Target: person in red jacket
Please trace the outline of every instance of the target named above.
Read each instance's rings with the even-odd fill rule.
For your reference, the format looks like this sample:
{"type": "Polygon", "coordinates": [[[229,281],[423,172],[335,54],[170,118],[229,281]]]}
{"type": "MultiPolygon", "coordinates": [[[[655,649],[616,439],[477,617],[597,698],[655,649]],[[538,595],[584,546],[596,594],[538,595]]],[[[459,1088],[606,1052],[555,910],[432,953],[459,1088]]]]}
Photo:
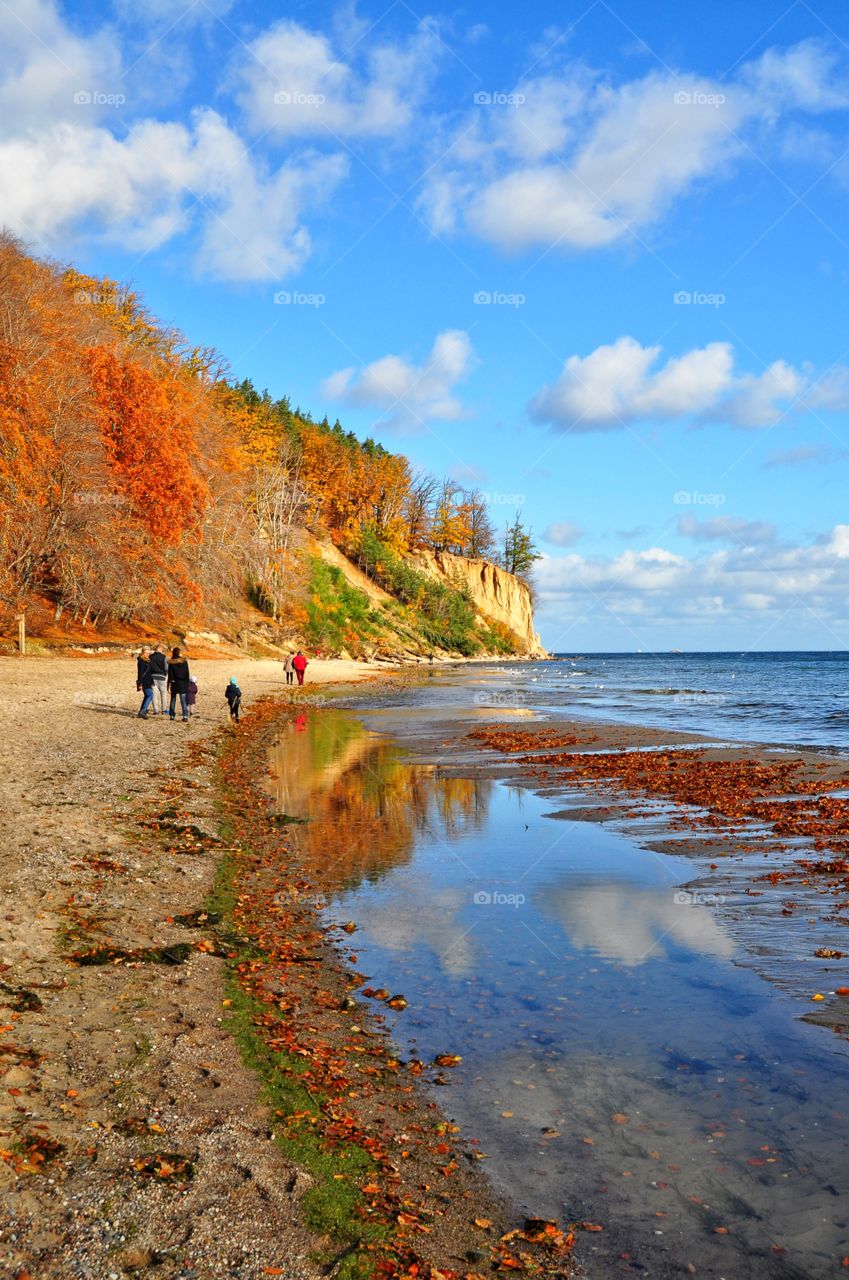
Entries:
{"type": "Polygon", "coordinates": [[[299,649],[293,660],[293,666],[297,677],[298,685],[303,685],[304,681],[304,675],[308,662],[304,654],[299,649]]]}

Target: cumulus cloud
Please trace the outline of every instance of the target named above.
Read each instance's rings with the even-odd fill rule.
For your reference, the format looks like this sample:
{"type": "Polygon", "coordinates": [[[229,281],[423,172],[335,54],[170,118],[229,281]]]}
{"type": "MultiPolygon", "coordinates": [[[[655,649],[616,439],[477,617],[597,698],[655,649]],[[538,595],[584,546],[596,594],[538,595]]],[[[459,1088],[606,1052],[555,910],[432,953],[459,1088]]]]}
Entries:
{"type": "Polygon", "coordinates": [[[194,261],[208,274],[231,280],[275,280],[300,268],[311,250],[311,238],[303,217],[331,194],[348,169],[343,155],[299,151],[271,164],[257,157],[239,134],[216,110],[198,108],[187,122],[136,117],[122,74],[120,53],[109,34],[97,33],[83,40],[69,31],[50,0],[23,0],[13,19],[10,8],[0,6],[0,222],[44,250],[73,236],[94,233],[146,252],[188,231],[195,236],[194,261]]]}
{"type": "Polygon", "coordinates": [[[352,367],[339,370],[326,379],[322,390],[331,399],[355,406],[375,407],[388,413],[384,424],[413,429],[431,420],[450,421],[466,416],[463,407],[454,394],[454,388],[471,370],[474,364],[474,355],[468,333],[461,330],[446,330],[438,335],[428,356],[418,366],[393,353],[377,359],[358,372],[352,367]]]}
{"type": "Polygon", "coordinates": [[[406,131],[428,88],[440,46],[435,35],[424,25],[407,41],[379,43],[355,40],[350,53],[337,52],[327,34],[312,31],[292,20],[283,19],[261,34],[249,46],[237,73],[237,95],[251,127],[258,132],[272,131],[283,136],[334,134],[342,136],[388,136],[406,131]]]}
{"type": "Polygon", "coordinates": [[[579,63],[523,81],[511,88],[510,108],[481,104],[458,128],[445,161],[435,166],[424,187],[420,205],[436,231],[443,234],[460,227],[507,251],[556,245],[581,251],[607,246],[654,223],[699,181],[720,178],[747,153],[744,135],[770,131],[793,113],[820,113],[847,105],[846,89],[836,79],[834,59],[814,40],[781,51],[773,50],[741,67],[736,78],[722,83],[685,73],[659,72],[616,85],[579,63]]]}
{"type": "Polygon", "coordinates": [[[545,555],[536,565],[535,579],[541,602],[540,616],[550,632],[596,611],[608,621],[617,619],[631,646],[642,644],[643,629],[691,628],[697,637],[715,621],[721,622],[725,636],[731,626],[751,627],[754,647],[763,647],[769,634],[778,640],[787,618],[810,617],[833,647],[842,647],[849,618],[849,525],[841,523],[808,545],[790,545],[751,538],[689,557],[658,546],[639,551],[628,549],[613,557],[585,557],[574,553],[558,556],[545,555]]]}
{"type": "MultiPolygon", "coordinates": [[[[715,342],[661,362],[660,346],[643,347],[636,339],[624,335],[611,344],[601,345],[586,356],[570,355],[556,381],[542,389],[528,404],[532,420],[549,423],[559,429],[578,433],[616,429],[641,420],[673,420],[685,417],[729,423],[740,427],[764,427],[774,424],[796,404],[818,405],[824,391],[810,370],[799,371],[780,359],[758,374],[736,372],[734,350],[729,342],[715,342]]],[[[846,399],[841,401],[836,389],[844,384],[836,372],[829,374],[829,407],[849,406],[849,381],[845,387],[846,399]]]]}
{"type": "Polygon", "coordinates": [[[724,516],[700,521],[690,515],[684,515],[677,520],[677,531],[683,536],[699,541],[727,541],[742,545],[755,545],[775,541],[776,529],[772,523],[761,521],[749,521],[738,517],[724,516]]]}
{"type": "Polygon", "coordinates": [[[152,249],[197,224],[198,239],[197,262],[209,274],[232,280],[273,280],[299,268],[310,252],[310,235],[301,220],[306,206],[328,195],[348,170],[344,157],[306,154],[266,171],[251,157],[243,141],[213,110],[198,111],[189,125],[143,120],[122,140],[105,128],[60,124],[36,137],[0,140],[0,186],[3,190],[3,223],[23,236],[50,245],[58,236],[93,230],[140,250],[152,249]]]}
{"type": "Polygon", "coordinates": [[[552,545],[564,547],[572,545],[583,536],[583,529],[576,524],[568,522],[556,522],[548,525],[543,534],[543,539],[552,545]]]}

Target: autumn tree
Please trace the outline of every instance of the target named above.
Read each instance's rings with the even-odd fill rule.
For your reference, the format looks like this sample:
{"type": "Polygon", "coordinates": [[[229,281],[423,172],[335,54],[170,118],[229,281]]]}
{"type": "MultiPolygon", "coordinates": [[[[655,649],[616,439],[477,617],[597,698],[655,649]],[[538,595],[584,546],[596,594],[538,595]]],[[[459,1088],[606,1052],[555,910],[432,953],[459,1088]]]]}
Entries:
{"type": "Polygon", "coordinates": [[[467,514],[461,507],[462,489],[457,483],[446,478],[441,484],[435,497],[431,521],[430,541],[436,550],[445,551],[462,554],[462,548],[467,544],[469,533],[467,521],[467,514]]]}
{"type": "Polygon", "coordinates": [[[431,534],[431,526],[432,510],[437,497],[439,486],[435,477],[424,471],[420,471],[411,477],[410,483],[403,505],[404,538],[408,549],[414,550],[426,544],[431,534]]]}
{"type": "Polygon", "coordinates": [[[459,510],[467,535],[462,554],[474,558],[488,559],[493,555],[495,547],[495,531],[490,519],[487,501],[483,494],[476,488],[463,493],[459,506],[459,510]]]}

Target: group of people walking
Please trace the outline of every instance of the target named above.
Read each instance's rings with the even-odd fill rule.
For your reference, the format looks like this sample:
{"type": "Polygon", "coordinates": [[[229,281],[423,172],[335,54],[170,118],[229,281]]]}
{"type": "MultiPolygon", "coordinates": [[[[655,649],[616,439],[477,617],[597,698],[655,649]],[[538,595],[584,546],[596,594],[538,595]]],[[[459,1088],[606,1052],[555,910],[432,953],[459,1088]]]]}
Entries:
{"type": "Polygon", "coordinates": [[[188,662],[178,647],[174,647],[168,659],[164,645],[157,645],[154,649],[142,648],[137,658],[137,690],[143,693],[143,700],[138,714],[139,718],[147,719],[149,715],[166,715],[166,697],[167,695],[169,719],[176,720],[176,706],[179,699],[183,722],[187,722],[196,702],[198,685],[190,673],[188,662]]]}
{"type": "MultiPolygon", "coordinates": [[[[182,722],[188,722],[197,700],[198,686],[179,647],[174,647],[169,658],[164,645],[159,644],[152,649],[143,646],[138,655],[136,689],[144,695],[138,714],[139,718],[166,714],[166,698],[170,720],[175,721],[178,698],[180,704],[182,722]]],[[[284,665],[287,686],[293,684],[296,676],[298,685],[303,685],[308,660],[301,650],[287,655],[284,665]]],[[[231,718],[238,724],[242,693],[235,678],[231,678],[225,690],[224,697],[228,704],[231,718]]]]}

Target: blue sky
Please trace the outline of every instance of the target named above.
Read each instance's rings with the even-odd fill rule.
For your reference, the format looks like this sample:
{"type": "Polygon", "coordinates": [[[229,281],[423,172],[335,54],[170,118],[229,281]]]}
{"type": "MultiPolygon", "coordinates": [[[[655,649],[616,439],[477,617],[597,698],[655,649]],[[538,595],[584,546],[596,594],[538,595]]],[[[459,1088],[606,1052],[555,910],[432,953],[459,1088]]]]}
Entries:
{"type": "Polygon", "coordinates": [[[556,649],[849,648],[849,516],[845,507],[849,447],[849,220],[849,22],[843,3],[674,6],[654,1],[416,6],[400,1],[353,5],[239,3],[235,0],[116,0],[110,5],[22,0],[0,7],[0,219],[37,251],[134,284],[161,318],[228,357],[234,373],[407,453],[415,463],[482,489],[500,526],[518,507],[540,544],[538,619],[544,642],[556,649]]]}

